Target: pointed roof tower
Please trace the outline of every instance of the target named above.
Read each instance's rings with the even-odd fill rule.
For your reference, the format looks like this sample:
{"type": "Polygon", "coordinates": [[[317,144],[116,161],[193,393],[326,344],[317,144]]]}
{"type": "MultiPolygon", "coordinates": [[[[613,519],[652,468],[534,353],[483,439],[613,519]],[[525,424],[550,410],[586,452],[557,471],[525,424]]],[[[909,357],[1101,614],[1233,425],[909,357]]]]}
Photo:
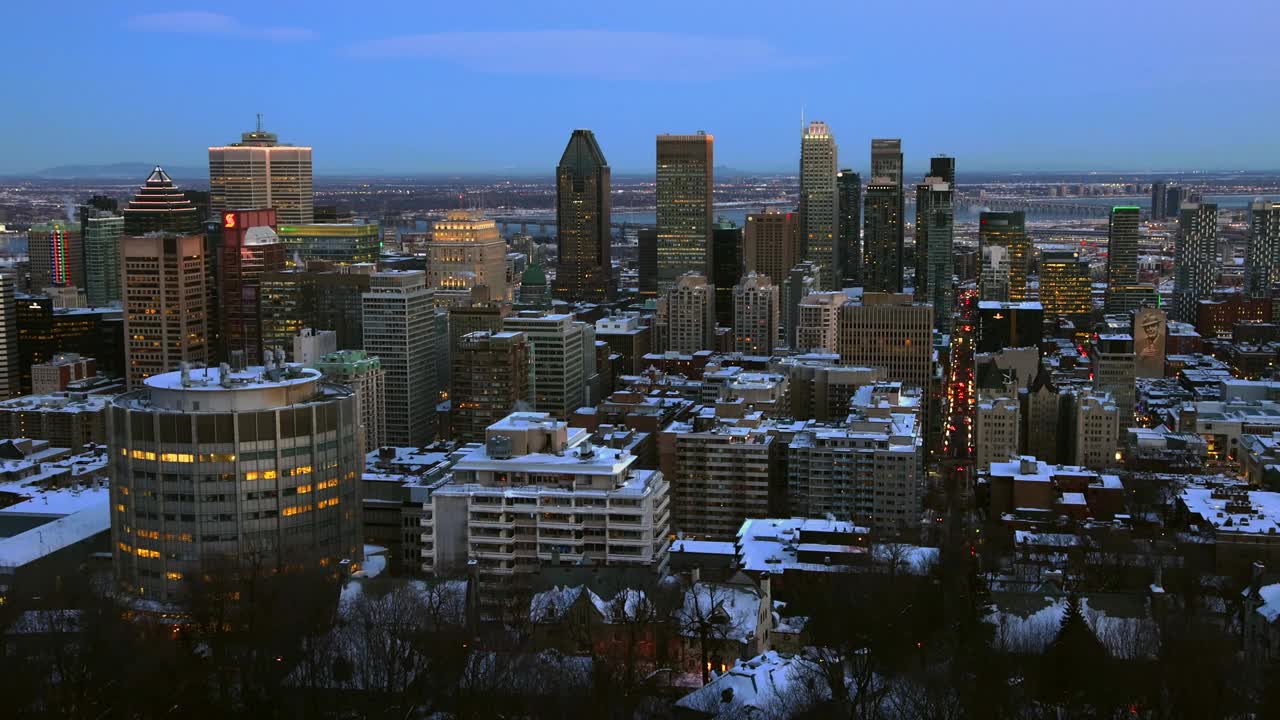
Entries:
{"type": "Polygon", "coordinates": [[[176,186],[164,169],[157,165],[123,211],[125,220],[124,235],[137,236],[159,231],[183,234],[195,234],[201,232],[202,224],[198,209],[176,186]]]}

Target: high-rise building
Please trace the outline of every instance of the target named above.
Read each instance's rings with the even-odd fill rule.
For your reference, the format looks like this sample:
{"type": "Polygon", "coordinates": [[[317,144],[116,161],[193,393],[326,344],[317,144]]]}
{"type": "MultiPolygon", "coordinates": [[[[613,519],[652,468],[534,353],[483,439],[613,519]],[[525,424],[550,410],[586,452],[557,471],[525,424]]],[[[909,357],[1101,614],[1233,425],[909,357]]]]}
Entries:
{"type": "Polygon", "coordinates": [[[1003,246],[995,245],[983,247],[979,252],[980,258],[980,267],[978,279],[979,296],[985,300],[1000,302],[1007,302],[1009,297],[1010,275],[1009,250],[1003,246]]]}
{"type": "Polygon", "coordinates": [[[824,122],[812,121],[802,132],[799,207],[801,219],[801,238],[803,257],[820,267],[820,283],[822,288],[833,290],[840,288],[844,276],[843,248],[839,236],[839,199],[837,189],[837,146],[828,126],[824,122]]]}
{"type": "MultiPolygon", "coordinates": [[[[954,219],[953,188],[949,182],[939,177],[931,176],[918,188],[917,199],[916,246],[917,272],[915,281],[917,298],[933,306],[935,323],[940,332],[949,335],[954,307],[954,219]]],[[[934,160],[946,160],[951,158],[934,158],[934,160]]]]}
{"type": "Polygon", "coordinates": [[[666,293],[669,328],[669,338],[665,349],[683,353],[690,353],[706,349],[714,349],[715,317],[715,288],[708,283],[706,276],[696,273],[685,273],[666,293]]]}
{"type": "Polygon", "coordinates": [[[997,396],[982,399],[975,405],[974,418],[974,446],[977,469],[986,470],[992,462],[1003,462],[1018,456],[1020,432],[1020,409],[1017,397],[997,396]]]}
{"type": "Polygon", "coordinates": [[[84,241],[86,295],[89,306],[104,306],[121,300],[120,241],[124,227],[124,218],[106,211],[93,211],[92,215],[84,217],[81,224],[84,241]]]}
{"type": "Polygon", "coordinates": [[[319,223],[308,225],[277,224],[276,231],[285,245],[287,260],[296,264],[316,260],[342,265],[377,262],[381,247],[378,223],[319,223]]]}
{"type": "Polygon", "coordinates": [[[731,419],[715,417],[698,423],[674,422],[659,434],[659,463],[663,476],[669,479],[673,496],[672,509],[672,529],[691,537],[732,540],[746,518],[768,517],[771,505],[771,478],[783,452],[780,438],[766,428],[740,426],[731,419]]]}
{"type": "Polygon", "coordinates": [[[20,384],[21,369],[19,355],[17,315],[16,284],[12,276],[0,272],[0,400],[21,395],[20,384]]]}
{"type": "Polygon", "coordinates": [[[28,231],[28,254],[30,262],[30,285],[33,292],[39,292],[49,286],[85,288],[83,242],[78,224],[60,220],[54,220],[45,223],[33,224],[28,231]]]}
{"type": "Polygon", "coordinates": [[[954,191],[956,180],[956,161],[954,157],[943,155],[939,155],[930,158],[930,169],[928,175],[932,177],[936,177],[947,183],[954,191]]]}
{"type": "Polygon", "coordinates": [[[837,351],[839,320],[842,306],[849,300],[843,290],[812,293],[803,298],[798,305],[796,317],[796,338],[793,349],[800,352],[833,353],[837,351]]]}
{"type": "Polygon", "coordinates": [[[488,297],[494,300],[507,300],[506,273],[506,243],[501,237],[495,222],[476,212],[464,210],[452,210],[447,213],[446,219],[433,222],[432,240],[427,243],[427,262],[428,286],[436,292],[438,299],[449,295],[455,303],[469,297],[474,289],[483,286],[488,288],[488,297]]]}
{"type": "Polygon", "coordinates": [[[767,276],[756,273],[749,273],[733,289],[734,311],[734,350],[743,354],[772,356],[777,339],[779,320],[779,288],[771,282],[767,276]]]}
{"type": "Polygon", "coordinates": [[[121,376],[126,375],[125,342],[123,311],[115,307],[75,308],[58,307],[53,298],[46,295],[30,295],[16,294],[17,363],[20,373],[19,384],[25,394],[33,391],[32,367],[49,361],[60,352],[70,352],[97,359],[98,368],[106,375],[121,376]]]}
{"type": "Polygon", "coordinates": [[[1258,298],[1271,297],[1280,279],[1280,203],[1258,199],[1250,204],[1250,231],[1245,262],[1246,274],[1246,291],[1251,297],[1258,298]]]}
{"type": "Polygon", "coordinates": [[[903,184],[903,157],[900,139],[871,139],[871,178],[874,183],[878,177],[887,179],[889,183],[901,188],[903,184]]]}
{"type": "Polygon", "coordinates": [[[208,363],[206,301],[206,260],[203,235],[152,234],[139,237],[124,237],[121,244],[124,285],[124,329],[126,340],[126,377],[130,389],[139,388],[146,378],[178,369],[184,362],[199,367],[208,363]]]}
{"type": "Polygon", "coordinates": [[[484,441],[486,428],[510,414],[528,397],[528,347],[522,332],[478,331],[461,336],[454,350],[451,395],[451,424],[453,437],[463,443],[484,441]]]}
{"type": "Polygon", "coordinates": [[[266,367],[192,369],[153,375],[142,387],[113,399],[108,415],[109,461],[111,481],[113,569],[125,594],[141,600],[167,602],[181,600],[202,575],[239,561],[263,573],[300,568],[338,568],[343,561],[360,562],[362,555],[358,486],[364,467],[356,402],[350,389],[322,381],[318,370],[272,364],[266,367]]]}
{"type": "MultiPolygon", "coordinates": [[[[336,332],[329,330],[322,330],[306,327],[301,330],[292,338],[291,357],[297,362],[309,366],[313,366],[325,356],[338,351],[336,332]]],[[[284,344],[275,347],[283,351],[284,344]]]]}
{"type": "Polygon", "coordinates": [[[781,305],[780,314],[784,327],[787,347],[792,348],[796,347],[799,306],[804,297],[819,291],[819,267],[811,261],[803,261],[791,268],[785,276],[780,289],[780,299],[781,305]]]}
{"type": "Polygon", "coordinates": [[[1112,208],[1109,218],[1108,237],[1107,281],[1107,312],[1116,312],[1120,297],[1112,298],[1118,290],[1136,285],[1138,281],[1138,271],[1137,267],[1140,217],[1140,208],[1136,206],[1117,206],[1112,208]]]}
{"type": "Polygon", "coordinates": [[[1181,186],[1173,185],[1167,188],[1165,195],[1164,212],[1163,219],[1175,219],[1180,217],[1180,210],[1183,203],[1188,199],[1186,189],[1181,186]]]}
{"type": "Polygon", "coordinates": [[[786,449],[787,506],[790,514],[799,517],[833,517],[870,528],[880,537],[911,533],[917,529],[924,498],[924,438],[919,389],[906,393],[899,383],[873,383],[854,391],[849,415],[827,424],[802,423],[786,449]]]}
{"type": "Polygon", "coordinates": [[[169,232],[181,235],[195,234],[202,231],[207,218],[201,215],[197,207],[178,189],[165,171],[157,165],[123,211],[124,223],[123,233],[131,236],[144,235],[151,232],[169,232]]]}
{"type": "Polygon", "coordinates": [[[1219,268],[1218,247],[1217,204],[1212,203],[1183,203],[1180,210],[1179,229],[1175,247],[1175,310],[1179,321],[1195,323],[1197,303],[1201,300],[1209,299],[1215,286],[1219,268]]]}
{"type": "Polygon", "coordinates": [[[315,362],[314,368],[322,373],[327,379],[350,388],[355,396],[363,447],[370,451],[381,447],[386,433],[384,406],[385,400],[385,372],[381,367],[379,358],[369,355],[362,350],[341,350],[326,354],[315,362]]]}
{"type": "Polygon", "coordinates": [[[1038,347],[1043,335],[1044,310],[1042,303],[1033,301],[1013,302],[985,301],[978,302],[979,313],[977,351],[983,353],[998,352],[1005,348],[1038,347]]]}
{"type": "Polygon", "coordinates": [[[847,287],[861,286],[863,254],[861,240],[862,224],[862,182],[861,175],[849,169],[841,169],[837,174],[838,212],[838,236],[844,261],[843,284],[847,287]]]}
{"type": "Polygon", "coordinates": [[[1166,195],[1168,188],[1167,182],[1161,181],[1153,181],[1151,187],[1151,207],[1150,216],[1152,220],[1161,220],[1167,217],[1166,200],[1166,195]]]}
{"type": "Polygon", "coordinates": [[[1025,453],[1051,463],[1057,463],[1060,456],[1059,448],[1062,446],[1060,430],[1060,418],[1062,411],[1062,397],[1059,390],[1052,381],[1051,374],[1045,365],[1041,364],[1035,379],[1029,384],[1024,401],[1025,428],[1024,439],[1025,453]]]}
{"type": "MultiPolygon", "coordinates": [[[[1004,247],[1008,253],[1009,271],[1008,300],[1016,302],[1026,299],[1028,263],[1030,259],[1030,245],[1025,228],[1025,215],[1023,211],[985,211],[980,214],[979,227],[979,249],[996,246],[1004,247]]],[[[991,299],[983,295],[981,299],[991,299]]]]}
{"type": "Polygon", "coordinates": [[[673,286],[682,275],[690,272],[707,275],[712,272],[712,225],[714,136],[700,131],[693,135],[677,135],[665,134],[657,136],[656,172],[657,274],[658,290],[663,291],[673,286]]]}
{"type": "Polygon", "coordinates": [[[363,294],[363,323],[364,351],[378,357],[386,376],[386,388],[384,408],[386,433],[383,442],[388,445],[419,446],[431,441],[435,434],[438,391],[436,384],[435,309],[433,292],[426,286],[426,272],[419,270],[378,271],[369,276],[369,290],[363,294]]]}
{"type": "Polygon", "coordinates": [[[257,130],[241,134],[241,143],[209,147],[210,191],[210,209],[212,214],[219,215],[225,211],[248,208],[275,208],[280,224],[311,224],[314,220],[314,199],[312,169],[312,147],[279,144],[277,134],[263,131],[259,120],[257,130]]]}
{"type": "Polygon", "coordinates": [[[230,210],[222,213],[222,233],[219,305],[222,331],[221,345],[228,358],[235,352],[242,352],[245,365],[263,365],[263,341],[262,318],[260,311],[261,281],[264,274],[282,270],[285,263],[285,248],[275,231],[277,213],[273,208],[252,210],[230,210]]]}
{"type": "Polygon", "coordinates": [[[431,492],[422,521],[424,573],[451,578],[467,571],[469,561],[475,561],[482,613],[496,612],[505,590],[544,566],[566,565],[620,566],[651,571],[653,578],[665,576],[671,535],[669,487],[661,472],[635,467],[638,457],[622,449],[593,446],[589,430],[559,421],[545,413],[518,412],[487,427],[484,445],[465,454],[453,467],[454,480],[431,492]]]}
{"type": "Polygon", "coordinates": [[[734,315],[734,288],[742,278],[744,271],[743,242],[743,230],[731,221],[722,218],[713,228],[713,257],[711,283],[715,288],[715,313],[717,325],[725,327],[733,327],[734,315]]]}
{"type": "Polygon", "coordinates": [[[1127,333],[1104,333],[1096,336],[1092,353],[1094,364],[1094,388],[1111,396],[1119,414],[1119,427],[1123,430],[1135,425],[1134,411],[1136,392],[1136,362],[1133,336],[1127,333]]]}
{"type": "Polygon", "coordinates": [[[902,191],[900,186],[884,182],[879,178],[873,178],[866,190],[864,198],[864,222],[863,245],[864,250],[863,277],[864,288],[869,291],[896,293],[902,291],[903,257],[902,216],[902,191]]]}
{"type": "MultiPolygon", "coordinates": [[[[326,264],[312,264],[312,270],[283,270],[263,273],[260,279],[260,300],[263,346],[288,349],[294,337],[304,328],[335,332],[337,349],[360,349],[363,343],[363,296],[369,289],[374,265],[354,265],[335,269],[326,264]]],[[[290,356],[295,363],[299,358],[290,356]]]]}
{"type": "Polygon", "coordinates": [[[883,369],[887,380],[900,382],[909,387],[928,388],[933,374],[933,309],[930,305],[915,303],[909,294],[864,293],[861,302],[845,302],[840,309],[837,348],[842,364],[883,369]]]}
{"type": "Polygon", "coordinates": [[[643,228],[638,231],[638,261],[637,265],[638,277],[638,294],[643,297],[656,297],[658,293],[657,271],[658,255],[657,251],[658,235],[656,228],[643,228]]]}
{"type": "Polygon", "coordinates": [[[1115,464],[1115,455],[1119,442],[1121,409],[1108,394],[1084,391],[1075,399],[1075,422],[1074,430],[1075,446],[1074,464],[1093,469],[1101,469],[1115,464]]]}
{"type": "Polygon", "coordinates": [[[574,320],[573,314],[546,314],[536,311],[524,311],[504,319],[503,331],[523,333],[528,349],[528,400],[536,411],[549,413],[558,418],[569,418],[578,408],[587,404],[587,380],[585,373],[588,354],[594,359],[593,348],[586,347],[584,330],[587,324],[574,320]]]}
{"type": "Polygon", "coordinates": [[[1076,323],[1077,327],[1086,327],[1086,322],[1092,311],[1092,289],[1089,262],[1078,251],[1069,249],[1046,250],[1042,253],[1040,267],[1040,298],[1046,320],[1053,321],[1066,319],[1076,323]]]}
{"type": "Polygon", "coordinates": [[[611,259],[611,219],[610,168],[591,130],[580,129],[573,132],[556,170],[557,203],[556,208],[559,259],[556,276],[556,295],[567,300],[601,301],[610,297],[614,290],[611,259]]]}
{"type": "Polygon", "coordinates": [[[800,259],[800,230],[797,216],[792,213],[772,209],[747,215],[744,241],[745,271],[759,273],[768,277],[773,284],[780,285],[800,259]]]}

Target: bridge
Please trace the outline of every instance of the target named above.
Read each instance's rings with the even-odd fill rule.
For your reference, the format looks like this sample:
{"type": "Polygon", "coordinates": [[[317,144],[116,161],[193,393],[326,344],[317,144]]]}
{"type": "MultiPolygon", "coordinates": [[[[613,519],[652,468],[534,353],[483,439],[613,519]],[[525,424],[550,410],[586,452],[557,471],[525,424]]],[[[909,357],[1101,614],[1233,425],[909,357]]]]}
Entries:
{"type": "Polygon", "coordinates": [[[1111,211],[1111,205],[1076,203],[1059,199],[1023,198],[1000,198],[987,197],[979,199],[969,199],[963,198],[956,203],[957,209],[963,208],[968,210],[989,209],[995,211],[1023,211],[1029,216],[1051,214],[1059,217],[1064,216],[1086,218],[1107,218],[1111,211]]]}
{"type": "MultiPolygon", "coordinates": [[[[536,236],[548,236],[548,229],[556,228],[556,218],[552,216],[547,217],[537,216],[517,216],[513,217],[495,216],[490,218],[499,226],[500,233],[505,236],[510,234],[512,226],[518,227],[518,233],[529,234],[529,227],[537,227],[536,236]]],[[[615,230],[633,228],[653,227],[653,225],[626,221],[614,221],[609,224],[615,230]]]]}

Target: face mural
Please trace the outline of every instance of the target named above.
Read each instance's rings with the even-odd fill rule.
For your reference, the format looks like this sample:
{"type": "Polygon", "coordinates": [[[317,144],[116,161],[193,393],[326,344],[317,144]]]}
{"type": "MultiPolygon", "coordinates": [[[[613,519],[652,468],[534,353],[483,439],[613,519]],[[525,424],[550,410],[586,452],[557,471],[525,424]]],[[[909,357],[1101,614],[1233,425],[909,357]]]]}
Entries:
{"type": "Polygon", "coordinates": [[[1135,313],[1134,330],[1134,347],[1136,366],[1136,374],[1140,377],[1158,377],[1162,375],[1165,356],[1166,318],[1164,311],[1154,308],[1142,308],[1135,313]]]}

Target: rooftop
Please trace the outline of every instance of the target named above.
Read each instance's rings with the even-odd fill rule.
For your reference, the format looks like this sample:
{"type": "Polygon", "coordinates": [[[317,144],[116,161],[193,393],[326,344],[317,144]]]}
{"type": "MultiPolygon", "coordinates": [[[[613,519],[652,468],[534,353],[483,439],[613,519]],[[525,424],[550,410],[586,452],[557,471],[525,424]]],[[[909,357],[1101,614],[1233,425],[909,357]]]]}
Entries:
{"type": "Polygon", "coordinates": [[[147,387],[155,389],[204,392],[257,389],[295,386],[318,380],[322,376],[319,371],[299,365],[287,365],[278,377],[272,377],[270,373],[272,369],[260,366],[253,366],[237,371],[227,371],[226,376],[227,386],[223,385],[223,368],[203,368],[186,371],[175,371],[147,377],[144,382],[147,387]],[[188,378],[185,382],[184,375],[188,378]]]}

